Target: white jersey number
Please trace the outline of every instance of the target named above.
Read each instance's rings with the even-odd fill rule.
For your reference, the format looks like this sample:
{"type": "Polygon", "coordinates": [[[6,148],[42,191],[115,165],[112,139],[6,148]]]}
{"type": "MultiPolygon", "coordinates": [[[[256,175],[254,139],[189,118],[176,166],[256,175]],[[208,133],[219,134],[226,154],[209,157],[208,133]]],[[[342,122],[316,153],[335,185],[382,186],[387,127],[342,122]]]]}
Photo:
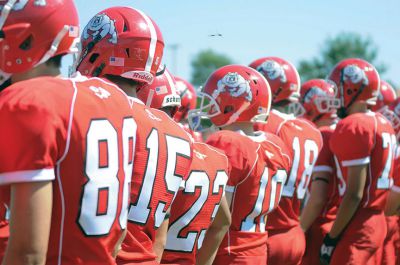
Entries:
{"type": "Polygon", "coordinates": [[[284,187],[283,192],[283,197],[293,197],[295,190],[298,199],[303,199],[305,196],[307,188],[309,184],[312,173],[313,168],[318,156],[318,145],[312,140],[306,140],[304,143],[304,148],[305,149],[301,150],[300,142],[298,137],[294,137],[292,145],[293,151],[293,162],[288,181],[284,187]],[[302,154],[302,150],[304,153],[304,171],[302,172],[301,179],[296,190],[296,182],[299,172],[300,159],[302,154]]]}
{"type": "MultiPolygon", "coordinates": [[[[260,180],[259,190],[256,202],[252,211],[241,223],[241,231],[254,232],[256,231],[256,218],[259,217],[262,212],[264,199],[265,197],[269,182],[269,169],[265,168],[260,180]]],[[[269,201],[268,211],[267,213],[273,210],[276,203],[280,201],[281,196],[283,188],[283,184],[287,178],[287,174],[285,170],[278,170],[271,180],[271,189],[269,201]],[[278,183],[280,188],[278,191],[278,183]]],[[[260,231],[265,233],[265,214],[260,219],[260,231]]]]}
{"type": "MultiPolygon", "coordinates": [[[[147,139],[148,158],[146,170],[144,177],[143,183],[137,202],[131,205],[129,211],[128,219],[133,222],[138,223],[143,225],[146,224],[151,212],[150,205],[157,169],[158,162],[164,163],[164,161],[159,161],[159,156],[158,152],[159,148],[159,134],[157,130],[153,128],[147,139]]],[[[178,138],[172,136],[166,135],[167,152],[166,171],[164,176],[168,192],[175,194],[178,190],[181,184],[182,180],[181,176],[176,175],[175,170],[177,162],[177,156],[190,157],[190,145],[188,141],[178,138]]],[[[158,228],[162,223],[167,212],[165,208],[166,204],[165,202],[159,202],[155,212],[155,227],[158,228]]]]}
{"type": "Polygon", "coordinates": [[[377,181],[377,188],[380,189],[388,189],[392,186],[393,182],[392,178],[390,178],[390,171],[391,171],[394,160],[394,156],[396,151],[396,139],[395,135],[391,135],[388,133],[382,133],[383,148],[388,150],[388,154],[384,168],[381,176],[377,181]]]}
{"type": "MultiPolygon", "coordinates": [[[[193,231],[189,231],[186,237],[180,236],[182,230],[185,229],[200,212],[207,200],[209,192],[210,181],[207,174],[203,171],[192,171],[186,183],[185,189],[182,191],[186,194],[195,194],[197,187],[201,190],[199,197],[194,203],[191,208],[173,223],[169,227],[166,246],[166,250],[185,252],[192,252],[198,237],[198,232],[193,231]]],[[[220,170],[217,175],[213,185],[213,195],[223,191],[228,178],[226,172],[220,170]],[[221,185],[223,189],[220,189],[221,185]]],[[[205,230],[204,229],[199,237],[199,245],[200,247],[205,234],[205,230]]],[[[214,209],[213,216],[214,218],[219,205],[214,209]]]]}
{"type": "MultiPolygon", "coordinates": [[[[92,120],[87,133],[86,142],[85,174],[88,179],[84,186],[78,222],[84,232],[88,236],[96,236],[105,235],[109,233],[116,219],[119,197],[120,199],[119,190],[120,185],[118,177],[119,167],[118,133],[113,126],[108,120],[92,120]],[[107,155],[106,165],[101,165],[100,158],[100,144],[106,145],[107,155]],[[105,209],[100,209],[99,202],[102,193],[106,201],[105,209]]],[[[128,161],[135,156],[128,152],[133,152],[134,148],[129,146],[135,143],[136,130],[137,126],[135,122],[132,118],[125,118],[123,125],[122,133],[123,159],[123,169],[125,177],[123,185],[122,204],[121,212],[118,220],[121,228],[125,230],[127,222],[127,211],[129,199],[129,189],[132,173],[133,161],[128,161]]]]}

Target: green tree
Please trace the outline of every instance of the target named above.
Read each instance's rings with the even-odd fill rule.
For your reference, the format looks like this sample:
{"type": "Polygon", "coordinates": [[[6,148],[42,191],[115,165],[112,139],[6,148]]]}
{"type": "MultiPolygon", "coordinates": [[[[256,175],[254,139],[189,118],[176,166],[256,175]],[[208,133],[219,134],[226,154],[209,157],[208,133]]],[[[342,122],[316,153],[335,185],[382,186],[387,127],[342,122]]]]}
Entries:
{"type": "Polygon", "coordinates": [[[225,65],[232,64],[232,60],[225,55],[217,53],[209,48],[208,50],[204,50],[199,52],[194,58],[191,63],[192,69],[192,73],[191,82],[196,86],[203,85],[211,73],[215,70],[225,65]]]}
{"type": "Polygon", "coordinates": [[[303,60],[299,62],[298,69],[299,73],[303,82],[315,78],[325,78],[330,72],[333,67],[340,61],[346,58],[354,57],[363,59],[369,62],[375,66],[380,74],[383,74],[387,69],[386,65],[377,61],[378,55],[378,48],[370,37],[364,37],[356,33],[346,32],[348,33],[341,33],[332,38],[327,38],[324,42],[319,55],[309,60],[303,60]]]}

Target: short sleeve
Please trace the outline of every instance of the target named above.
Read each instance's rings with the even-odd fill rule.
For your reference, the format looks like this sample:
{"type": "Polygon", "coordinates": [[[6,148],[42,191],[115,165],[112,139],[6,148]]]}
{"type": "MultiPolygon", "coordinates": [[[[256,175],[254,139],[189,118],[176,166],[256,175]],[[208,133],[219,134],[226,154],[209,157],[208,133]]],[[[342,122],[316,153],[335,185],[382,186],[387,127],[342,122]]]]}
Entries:
{"type": "Polygon", "coordinates": [[[332,151],[338,159],[343,167],[362,165],[370,163],[370,157],[374,144],[374,134],[375,126],[374,122],[369,121],[372,120],[359,115],[352,115],[339,122],[336,129],[332,135],[329,144],[332,151]]]}
{"type": "MultiPolygon", "coordinates": [[[[229,176],[227,184],[227,191],[235,186],[240,183],[243,179],[247,177],[245,172],[250,172],[251,168],[249,161],[242,149],[235,139],[231,137],[226,137],[229,135],[223,135],[223,131],[212,134],[206,143],[223,151],[228,159],[228,168],[229,176]]],[[[256,154],[254,150],[254,155],[256,154]]]]}
{"type": "Polygon", "coordinates": [[[59,149],[58,140],[65,138],[66,132],[62,130],[60,125],[62,124],[52,111],[48,110],[45,105],[38,104],[34,98],[19,97],[18,92],[14,93],[1,94],[0,103],[0,122],[1,126],[0,151],[0,184],[20,182],[39,181],[50,180],[54,179],[54,170],[60,150],[59,149]]]}
{"type": "Polygon", "coordinates": [[[321,133],[323,141],[322,147],[317,160],[313,169],[313,172],[327,172],[332,173],[334,172],[333,163],[334,165],[333,154],[329,145],[329,141],[332,134],[332,132],[328,131],[321,131],[321,133]]]}
{"type": "Polygon", "coordinates": [[[393,177],[394,183],[392,187],[392,190],[398,193],[400,193],[400,154],[398,154],[399,151],[400,153],[400,148],[398,145],[397,149],[397,155],[395,160],[394,161],[394,170],[393,177]]]}

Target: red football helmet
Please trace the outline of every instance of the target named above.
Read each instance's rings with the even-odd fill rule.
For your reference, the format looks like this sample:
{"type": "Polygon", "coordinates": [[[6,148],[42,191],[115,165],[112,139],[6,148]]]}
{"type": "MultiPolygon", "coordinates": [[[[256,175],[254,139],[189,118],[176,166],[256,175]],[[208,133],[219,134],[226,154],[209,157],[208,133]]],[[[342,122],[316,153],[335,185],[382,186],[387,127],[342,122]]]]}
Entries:
{"type": "Polygon", "coordinates": [[[155,77],[156,72],[160,65],[163,53],[164,43],[162,35],[158,27],[153,20],[141,11],[127,7],[113,7],[102,11],[92,18],[86,26],[81,36],[82,50],[77,63],[77,70],[85,75],[94,76],[103,76],[107,74],[132,79],[141,83],[151,84],[155,77]]]}
{"type": "Polygon", "coordinates": [[[387,107],[382,108],[377,111],[381,113],[391,122],[391,124],[395,131],[398,143],[399,141],[400,143],[400,98],[397,98],[387,107]]]}
{"type": "Polygon", "coordinates": [[[379,93],[378,96],[377,100],[376,105],[372,106],[371,109],[373,111],[378,111],[383,108],[385,108],[395,101],[397,97],[396,91],[395,90],[390,84],[385,81],[381,80],[379,93]]]}
{"type": "Polygon", "coordinates": [[[265,121],[266,117],[269,113],[271,104],[271,93],[269,85],[267,81],[260,73],[253,69],[245,66],[237,65],[229,65],[220,68],[213,72],[208,79],[202,91],[198,95],[201,99],[201,104],[199,109],[189,111],[188,119],[191,126],[194,130],[199,129],[201,122],[201,118],[208,117],[215,126],[222,127],[240,121],[253,121],[261,119],[265,121]]]}
{"type": "Polygon", "coordinates": [[[181,106],[174,116],[174,121],[179,122],[183,120],[183,119],[187,119],[188,111],[196,108],[197,98],[196,91],[193,85],[188,82],[185,80],[179,77],[175,76],[177,93],[180,95],[181,99],[181,106]]]}
{"type": "Polygon", "coordinates": [[[303,117],[313,122],[321,119],[330,118],[335,118],[337,109],[340,108],[340,101],[336,97],[337,90],[335,85],[322,79],[312,79],[302,84],[301,89],[301,102],[305,111],[303,117]]]}
{"type": "Polygon", "coordinates": [[[141,89],[137,92],[137,98],[144,102],[148,106],[152,108],[159,109],[166,107],[174,107],[178,108],[181,104],[181,99],[176,90],[176,86],[174,77],[173,77],[166,68],[163,73],[155,78],[153,83],[145,88],[141,89]]]}
{"type": "Polygon", "coordinates": [[[272,105],[285,100],[292,102],[298,102],[300,95],[300,78],[298,73],[295,67],[289,62],[281,58],[275,57],[266,57],[253,61],[249,66],[255,69],[261,73],[267,80],[271,88],[272,96],[272,105]]]}
{"type": "Polygon", "coordinates": [[[75,6],[73,0],[61,0],[55,1],[35,0],[7,0],[9,1],[0,0],[0,52],[2,56],[0,58],[0,85],[13,74],[27,71],[40,64],[57,55],[73,52],[77,52],[76,44],[79,36],[79,24],[77,11],[75,6]]]}
{"type": "Polygon", "coordinates": [[[338,89],[337,98],[339,98],[341,102],[341,106],[345,109],[349,108],[353,103],[361,101],[365,102],[369,105],[375,105],[376,103],[379,92],[380,84],[380,78],[378,73],[374,67],[369,63],[361,59],[353,58],[349,58],[341,61],[334,67],[328,78],[330,80],[334,82],[338,89]]]}

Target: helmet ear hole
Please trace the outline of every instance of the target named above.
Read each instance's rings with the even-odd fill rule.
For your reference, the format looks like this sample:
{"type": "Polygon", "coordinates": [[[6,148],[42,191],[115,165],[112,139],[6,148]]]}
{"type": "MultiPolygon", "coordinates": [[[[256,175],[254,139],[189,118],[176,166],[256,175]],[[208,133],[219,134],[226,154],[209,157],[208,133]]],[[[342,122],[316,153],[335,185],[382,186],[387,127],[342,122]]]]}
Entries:
{"type": "Polygon", "coordinates": [[[233,111],[234,109],[235,108],[231,105],[227,106],[224,108],[224,114],[226,114],[233,111]]]}
{"type": "Polygon", "coordinates": [[[89,59],[89,62],[93,64],[97,59],[99,56],[99,54],[98,53],[94,53],[94,55],[93,53],[89,59]]]}
{"type": "Polygon", "coordinates": [[[19,48],[22,50],[26,51],[32,48],[33,39],[33,35],[29,35],[20,45],[19,48]]]}
{"type": "Polygon", "coordinates": [[[130,58],[130,49],[128,48],[126,48],[125,51],[128,57],[130,58]]]}

